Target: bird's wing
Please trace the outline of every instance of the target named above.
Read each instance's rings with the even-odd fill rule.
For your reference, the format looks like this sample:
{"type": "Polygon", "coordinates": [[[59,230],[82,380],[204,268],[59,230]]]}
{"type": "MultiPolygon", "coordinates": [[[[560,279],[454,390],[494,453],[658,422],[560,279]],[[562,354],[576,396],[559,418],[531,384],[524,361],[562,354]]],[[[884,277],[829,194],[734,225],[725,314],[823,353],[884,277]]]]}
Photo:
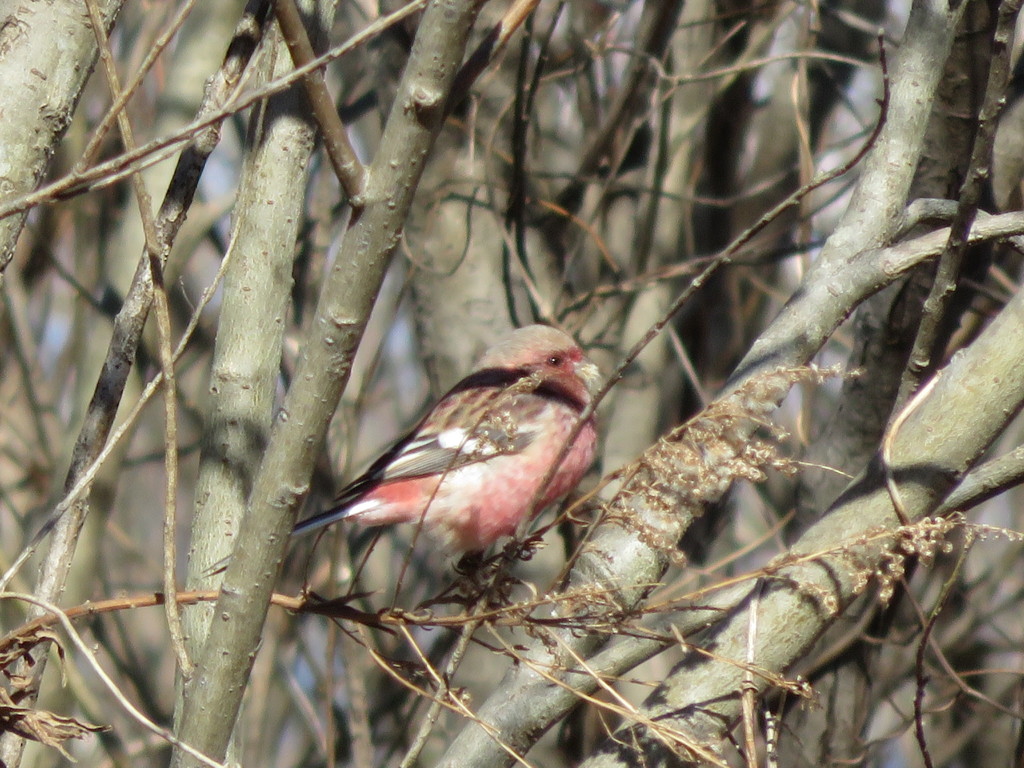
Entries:
{"type": "Polygon", "coordinates": [[[433,434],[412,436],[390,459],[380,470],[379,479],[385,482],[446,472],[469,464],[488,460],[497,456],[518,453],[527,447],[537,436],[538,431],[518,428],[510,429],[501,423],[482,424],[476,429],[450,427],[433,434]]]}
{"type": "Polygon", "coordinates": [[[365,473],[340,491],[335,501],[335,506],[343,506],[357,499],[370,489],[381,484],[451,472],[465,466],[503,456],[513,455],[524,450],[542,434],[544,427],[537,415],[547,405],[545,400],[531,393],[495,398],[493,393],[479,393],[475,402],[462,398],[456,407],[448,408],[445,401],[415,429],[376,460],[365,473]],[[514,411],[518,418],[510,417],[514,411]]]}
{"type": "MultiPolygon", "coordinates": [[[[470,464],[520,452],[532,443],[544,429],[536,417],[546,405],[546,400],[532,392],[518,391],[504,383],[500,388],[489,382],[484,386],[472,376],[464,381],[473,381],[474,389],[465,391],[460,384],[444,397],[420,425],[376,461],[365,474],[341,493],[362,489],[364,479],[372,483],[387,482],[448,472],[470,464]]],[[[513,384],[519,380],[513,376],[513,384]]]]}

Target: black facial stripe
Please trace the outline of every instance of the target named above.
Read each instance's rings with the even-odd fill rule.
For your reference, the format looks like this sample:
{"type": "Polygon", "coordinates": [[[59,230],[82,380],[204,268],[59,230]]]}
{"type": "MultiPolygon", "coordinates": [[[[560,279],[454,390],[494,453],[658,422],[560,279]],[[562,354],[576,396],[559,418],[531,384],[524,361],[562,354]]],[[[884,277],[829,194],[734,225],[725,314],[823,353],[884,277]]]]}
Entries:
{"type": "MultiPolygon", "coordinates": [[[[513,385],[521,379],[530,375],[530,370],[523,368],[488,368],[471,374],[457,384],[447,393],[446,397],[461,391],[476,388],[484,388],[503,389],[513,385]]],[[[586,405],[585,401],[573,392],[561,381],[549,378],[541,382],[533,394],[566,404],[578,412],[582,412],[586,405]]]]}
{"type": "Polygon", "coordinates": [[[472,373],[456,384],[445,396],[446,397],[459,392],[476,388],[493,388],[500,389],[510,386],[528,374],[525,369],[488,368],[472,373]]]}
{"type": "Polygon", "coordinates": [[[578,413],[582,413],[586,406],[586,402],[576,395],[560,381],[548,379],[544,381],[535,391],[535,393],[546,398],[563,403],[573,409],[578,413]]]}

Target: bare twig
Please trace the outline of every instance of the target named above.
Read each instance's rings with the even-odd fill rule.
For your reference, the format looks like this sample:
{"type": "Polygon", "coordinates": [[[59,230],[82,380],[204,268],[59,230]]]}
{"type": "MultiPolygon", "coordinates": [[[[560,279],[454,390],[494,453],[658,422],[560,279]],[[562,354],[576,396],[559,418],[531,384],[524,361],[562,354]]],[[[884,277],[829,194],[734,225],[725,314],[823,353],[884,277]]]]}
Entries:
{"type": "MultiPolygon", "coordinates": [[[[123,89],[113,94],[113,101],[103,118],[93,131],[92,136],[72,170],[72,174],[82,172],[94,161],[113,122],[121,120],[127,103],[138,90],[158,59],[185,22],[198,0],[186,0],[178,9],[172,21],[147,50],[145,58],[123,89]]],[[[96,24],[95,3],[89,3],[89,11],[94,31],[110,53],[101,24],[96,24]]],[[[133,151],[138,148],[132,142],[131,146],[126,145],[126,150],[133,151]]]]}
{"type": "Polygon", "coordinates": [[[901,524],[905,526],[911,524],[904,504],[900,495],[897,480],[894,475],[893,458],[893,445],[903,425],[922,404],[926,399],[938,380],[940,374],[936,374],[925,386],[920,389],[895,418],[883,437],[881,445],[881,456],[885,473],[886,483],[893,505],[894,510],[901,524]]]}
{"type": "Polygon", "coordinates": [[[458,106],[467,95],[474,81],[495,59],[503,51],[509,40],[539,4],[539,0],[512,0],[501,20],[495,24],[475,50],[467,59],[458,72],[447,107],[449,112],[458,106]]]}
{"type": "MultiPolygon", "coordinates": [[[[326,151],[336,175],[352,206],[358,208],[362,206],[367,173],[349,141],[347,131],[338,114],[325,84],[322,72],[318,68],[303,75],[302,80],[314,117],[321,130],[326,151]]],[[[302,67],[313,61],[316,57],[294,0],[274,0],[274,11],[295,66],[302,67]]]]}
{"type": "Polygon", "coordinates": [[[761,595],[764,588],[764,582],[759,580],[751,599],[751,608],[748,621],[747,652],[745,660],[749,668],[745,672],[741,695],[742,699],[742,712],[744,755],[748,768],[758,768],[756,740],[756,715],[755,698],[758,692],[758,686],[754,683],[753,669],[757,656],[756,652],[757,636],[757,620],[761,595]]]}

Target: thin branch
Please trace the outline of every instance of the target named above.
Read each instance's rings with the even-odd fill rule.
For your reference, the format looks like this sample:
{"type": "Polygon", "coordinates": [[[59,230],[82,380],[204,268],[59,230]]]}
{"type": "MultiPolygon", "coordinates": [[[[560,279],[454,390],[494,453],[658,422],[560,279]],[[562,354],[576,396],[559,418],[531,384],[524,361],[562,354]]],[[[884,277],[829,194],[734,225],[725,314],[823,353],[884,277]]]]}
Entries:
{"type": "MultiPolygon", "coordinates": [[[[146,56],[124,88],[113,94],[113,102],[102,119],[93,131],[89,141],[71,172],[73,174],[81,172],[94,162],[96,155],[100,150],[113,122],[119,121],[128,102],[141,86],[144,79],[149,74],[157,60],[173,39],[187,19],[198,0],[186,0],[179,9],[169,25],[147,49],[146,56]]],[[[90,3],[90,15],[98,38],[107,39],[98,30],[102,29],[102,25],[97,25],[93,11],[94,3],[90,3]]],[[[133,143],[127,150],[132,151],[138,149],[133,143]]]]}
{"type": "Polygon", "coordinates": [[[539,4],[539,0],[512,0],[504,15],[490,30],[478,46],[461,67],[456,77],[448,103],[447,109],[451,111],[458,107],[468,94],[472,85],[479,76],[497,57],[504,49],[513,34],[520,27],[539,4]]]}
{"type": "Polygon", "coordinates": [[[963,511],[974,507],[1024,482],[1024,446],[1019,446],[1008,453],[981,464],[972,469],[936,511],[938,515],[947,515],[957,511],[963,511]]]}
{"type": "MultiPolygon", "coordinates": [[[[302,76],[302,82],[314,116],[323,137],[325,150],[350,205],[356,208],[362,207],[366,178],[366,171],[350,143],[346,129],[339,116],[325,84],[322,71],[315,68],[302,76]]],[[[316,56],[294,0],[274,0],[274,11],[293,61],[297,67],[302,68],[314,60],[316,56]]]]}

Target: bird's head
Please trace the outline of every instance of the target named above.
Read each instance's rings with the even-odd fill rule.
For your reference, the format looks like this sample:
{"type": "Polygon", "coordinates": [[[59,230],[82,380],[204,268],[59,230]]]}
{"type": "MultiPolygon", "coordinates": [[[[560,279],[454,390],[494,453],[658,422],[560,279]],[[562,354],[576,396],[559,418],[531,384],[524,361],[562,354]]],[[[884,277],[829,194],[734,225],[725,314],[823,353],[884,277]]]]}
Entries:
{"type": "Polygon", "coordinates": [[[596,365],[588,359],[571,336],[555,328],[541,325],[530,325],[516,330],[488,350],[478,363],[478,369],[514,369],[521,370],[542,381],[561,384],[587,404],[596,394],[600,385],[600,372],[596,365]]]}

